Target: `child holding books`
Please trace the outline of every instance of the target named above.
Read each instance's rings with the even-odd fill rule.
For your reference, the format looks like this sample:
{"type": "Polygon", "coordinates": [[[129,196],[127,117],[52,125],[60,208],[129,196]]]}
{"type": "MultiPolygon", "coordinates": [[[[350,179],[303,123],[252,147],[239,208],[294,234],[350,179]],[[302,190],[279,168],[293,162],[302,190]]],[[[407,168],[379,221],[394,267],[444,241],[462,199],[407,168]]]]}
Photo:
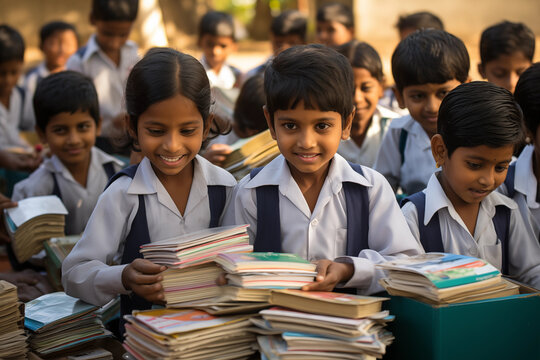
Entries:
{"type": "Polygon", "coordinates": [[[524,118],[528,136],[531,140],[530,144],[524,147],[516,162],[510,165],[505,181],[498,189],[498,191],[512,198],[518,204],[520,211],[525,223],[531,225],[534,234],[540,239],[540,208],[538,188],[540,181],[540,133],[539,129],[540,121],[540,63],[535,63],[521,74],[516,86],[514,96],[523,111],[524,118]]]}
{"type": "Polygon", "coordinates": [[[481,76],[488,81],[493,83],[506,89],[513,93],[517,82],[520,76],[531,64],[533,60],[535,49],[535,36],[531,29],[522,23],[516,23],[508,21],[504,21],[489,27],[483,31],[480,41],[480,55],[481,61],[478,65],[478,70],[481,76]]]}
{"type": "Polygon", "coordinates": [[[165,267],[143,259],[139,251],[140,245],[220,225],[222,212],[236,183],[232,175],[197,155],[212,126],[210,85],[203,66],[194,57],[166,48],[157,48],[149,51],[141,61],[136,64],[129,76],[126,87],[126,107],[129,117],[129,133],[133,146],[145,156],[141,162],[117,174],[99,199],[81,239],[63,262],[62,281],[66,293],[95,305],[103,305],[121,293],[122,314],[131,313],[132,309],[149,309],[152,302],[163,302],[164,296],[160,281],[165,267]]]}
{"type": "Polygon", "coordinates": [[[540,289],[540,246],[530,227],[525,224],[514,201],[494,191],[504,180],[516,145],[522,141],[523,135],[522,114],[509,91],[487,82],[474,82],[461,85],[447,95],[440,106],[437,134],[431,138],[432,153],[438,167],[443,168],[431,176],[426,189],[407,198],[402,209],[413,235],[427,252],[446,252],[482,258],[496,267],[503,273],[540,289]]]}
{"type": "Polygon", "coordinates": [[[41,166],[26,179],[15,185],[12,199],[16,201],[30,197],[48,195],[56,195],[61,199],[67,210],[65,233],[69,235],[82,233],[93,210],[110,177],[123,167],[123,163],[94,146],[100,130],[101,120],[97,93],[92,80],[77,72],[71,71],[62,71],[42,79],[36,89],[33,101],[36,119],[36,130],[42,143],[48,145],[51,156],[45,159],[41,166]]]}
{"type": "Polygon", "coordinates": [[[373,168],[386,177],[395,192],[400,188],[403,193],[411,194],[421,190],[425,187],[431,175],[435,170],[435,163],[431,154],[430,139],[437,131],[437,116],[440,104],[446,94],[461,83],[469,81],[469,56],[463,41],[448,33],[440,30],[421,30],[408,36],[399,43],[392,56],[392,71],[395,83],[395,94],[400,106],[409,110],[410,115],[393,120],[382,142],[373,168]]]}
{"type": "Polygon", "coordinates": [[[318,263],[317,281],[305,287],[306,290],[331,290],[336,286],[360,289],[363,293],[373,293],[381,290],[376,280],[383,274],[373,265],[391,257],[417,254],[420,250],[408,230],[390,187],[382,176],[369,168],[349,163],[336,153],[340,140],[348,138],[354,113],[353,97],[354,89],[353,73],[348,60],[336,51],[322,45],[309,45],[290,48],[279,54],[265,71],[266,108],[265,114],[272,136],[277,142],[282,154],[263,168],[255,170],[238,184],[234,206],[231,210],[238,224],[249,223],[248,233],[256,251],[270,251],[292,253],[318,263]]]}

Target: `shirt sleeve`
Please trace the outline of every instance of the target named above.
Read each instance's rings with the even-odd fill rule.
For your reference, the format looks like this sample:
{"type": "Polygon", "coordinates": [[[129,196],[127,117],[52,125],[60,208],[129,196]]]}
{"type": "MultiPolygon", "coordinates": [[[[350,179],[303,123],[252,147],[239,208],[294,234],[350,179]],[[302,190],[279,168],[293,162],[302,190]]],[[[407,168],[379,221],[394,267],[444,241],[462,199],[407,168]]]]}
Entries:
{"type": "Polygon", "coordinates": [[[131,179],[120,178],[113,183],[100,197],[86,227],[82,237],[64,261],[62,267],[62,283],[66,293],[71,296],[76,297],[97,306],[102,306],[119,294],[125,294],[129,292],[123,286],[121,276],[125,265],[111,265],[114,259],[122,247],[138,207],[138,195],[127,195],[121,187],[123,181],[131,181],[131,179]]]}
{"type": "Polygon", "coordinates": [[[82,61],[81,57],[76,53],[75,54],[71,56],[68,60],[66,64],[66,69],[69,70],[76,71],[81,73],[83,72],[82,61]]]}
{"type": "Polygon", "coordinates": [[[404,217],[400,210],[391,187],[381,174],[371,171],[371,181],[373,185],[368,191],[369,199],[369,228],[368,237],[369,249],[363,249],[357,257],[339,257],[334,261],[354,264],[354,274],[344,287],[354,287],[359,289],[362,293],[371,294],[384,290],[378,281],[385,276],[384,271],[376,268],[376,264],[403,257],[410,256],[422,253],[421,248],[411,233],[404,217]]]}
{"type": "Polygon", "coordinates": [[[396,128],[390,127],[384,136],[375,161],[373,168],[385,177],[390,185],[394,193],[396,192],[399,186],[400,182],[401,156],[399,150],[399,137],[401,132],[401,128],[396,128]]]}

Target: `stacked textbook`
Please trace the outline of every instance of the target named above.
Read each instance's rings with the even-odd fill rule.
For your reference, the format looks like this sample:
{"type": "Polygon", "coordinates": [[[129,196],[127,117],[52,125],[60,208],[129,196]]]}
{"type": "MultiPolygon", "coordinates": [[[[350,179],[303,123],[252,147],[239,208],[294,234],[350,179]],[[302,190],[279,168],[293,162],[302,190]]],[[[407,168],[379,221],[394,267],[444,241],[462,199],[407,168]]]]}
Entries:
{"type": "Polygon", "coordinates": [[[64,291],[61,282],[61,268],[64,260],[81,237],[81,235],[69,235],[71,236],[59,237],[55,237],[47,240],[43,243],[46,255],[45,262],[45,266],[48,278],[52,286],[58,291],[64,291]]]}
{"type": "Polygon", "coordinates": [[[26,359],[27,347],[27,337],[22,326],[23,320],[19,306],[16,286],[0,279],[0,359],[26,359]]]}
{"type": "Polygon", "coordinates": [[[131,315],[126,316],[126,336],[124,344],[125,349],[136,359],[171,359],[188,360],[211,359],[216,360],[239,359],[246,359],[256,352],[255,335],[247,330],[250,326],[249,316],[245,315],[237,316],[225,316],[217,317],[200,310],[190,309],[160,309],[162,310],[136,311],[131,315]]]}
{"type": "Polygon", "coordinates": [[[41,196],[29,198],[19,201],[17,207],[6,209],[4,211],[5,222],[7,231],[12,241],[12,249],[17,259],[21,264],[43,249],[43,242],[48,239],[54,237],[60,237],[64,236],[65,215],[67,215],[67,210],[60,199],[54,195],[49,196],[41,196]]]}
{"type": "Polygon", "coordinates": [[[257,338],[262,358],[271,360],[286,359],[373,359],[382,357],[385,353],[386,347],[393,339],[392,334],[385,329],[386,323],[394,319],[385,311],[381,311],[381,304],[386,298],[362,296],[329,292],[306,292],[298,290],[280,290],[272,292],[270,302],[278,306],[259,312],[263,319],[251,319],[253,323],[261,329],[260,334],[257,338]]]}
{"type": "Polygon", "coordinates": [[[501,274],[495,267],[481,259],[462,255],[439,253],[429,253],[396,260],[377,265],[388,272],[388,277],[379,281],[391,295],[410,297],[432,304],[449,304],[481,300],[518,294],[520,289],[518,285],[501,278],[501,274]]]}
{"type": "Polygon", "coordinates": [[[79,345],[95,339],[106,337],[111,335],[103,326],[95,312],[99,308],[69,296],[62,292],[57,292],[45,295],[26,303],[24,324],[31,332],[29,339],[30,345],[33,351],[41,355],[47,355],[79,345]]]}
{"type": "Polygon", "coordinates": [[[157,264],[169,267],[163,274],[162,284],[164,288],[165,298],[168,307],[172,307],[189,302],[213,299],[220,296],[221,292],[216,283],[217,279],[223,272],[213,261],[218,254],[232,252],[240,253],[252,251],[252,247],[249,243],[249,237],[247,233],[247,225],[219,227],[206,229],[182,236],[143,245],[140,250],[145,258],[157,264]]]}

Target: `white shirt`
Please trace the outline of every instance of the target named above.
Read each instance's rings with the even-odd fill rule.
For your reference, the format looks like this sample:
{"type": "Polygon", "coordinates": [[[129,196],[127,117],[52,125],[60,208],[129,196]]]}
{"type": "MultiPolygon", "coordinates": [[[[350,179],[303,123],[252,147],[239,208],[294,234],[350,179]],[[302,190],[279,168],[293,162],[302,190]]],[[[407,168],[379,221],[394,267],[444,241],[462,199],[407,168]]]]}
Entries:
{"type": "Polygon", "coordinates": [[[376,270],[374,265],[395,257],[418,254],[421,250],[410,233],[390,187],[385,179],[378,173],[367,167],[363,167],[364,177],[357,172],[337,153],[331,162],[328,174],[319,195],[315,209],[312,213],[299,187],[291,175],[285,158],[281,155],[264,167],[257,176],[252,179],[247,176],[240,181],[235,191],[236,195],[232,211],[237,224],[250,224],[248,231],[251,241],[254,242],[257,230],[257,219],[256,188],[265,185],[279,185],[279,204],[281,231],[281,246],[283,252],[296,254],[309,261],[327,259],[354,264],[354,274],[344,286],[359,288],[362,293],[371,294],[382,290],[377,280],[383,276],[382,270],[376,270]],[[346,257],[347,231],[347,219],[345,193],[342,189],[342,184],[345,180],[367,186],[369,201],[369,228],[368,237],[369,249],[363,250],[355,257],[346,257]]]}
{"type": "Polygon", "coordinates": [[[95,33],[89,39],[85,47],[80,49],[73,55],[69,59],[66,65],[66,69],[80,72],[89,77],[93,80],[98,96],[100,108],[100,113],[103,118],[102,131],[102,135],[107,136],[111,135],[112,125],[112,119],[124,111],[124,96],[126,81],[131,70],[139,58],[137,45],[132,41],[127,41],[122,47],[120,51],[120,64],[117,66],[99,47],[96,41],[95,33]]]}
{"type": "Polygon", "coordinates": [[[108,181],[108,176],[104,169],[103,164],[112,162],[115,172],[120,170],[124,164],[120,161],[97,148],[93,147],[91,151],[91,159],[86,182],[86,187],[84,187],[74,179],[71,173],[56,155],[46,159],[28,178],[16,184],[14,188],[12,199],[16,201],[30,197],[53,194],[54,182],[52,174],[55,173],[62,200],[68,211],[66,218],[66,224],[65,231],[67,235],[78,234],[82,233],[92,213],[96,204],[108,181]]]}
{"type": "MultiPolygon", "coordinates": [[[[517,204],[507,197],[496,192],[492,192],[481,201],[474,234],[470,234],[466,226],[442,188],[436,175],[433,174],[425,190],[426,200],[425,215],[423,220],[426,225],[436,213],[438,214],[440,224],[442,241],[445,252],[482,258],[500,270],[502,266],[502,250],[500,241],[497,236],[492,219],[496,211],[496,206],[501,205],[507,206],[511,211],[509,230],[509,273],[519,280],[536,288],[540,288],[540,245],[533,235],[530,227],[525,225],[519,213],[517,204]]],[[[404,205],[402,209],[408,224],[419,244],[418,215],[415,205],[409,202],[404,205]]]]}
{"type": "Polygon", "coordinates": [[[152,242],[177,236],[203,229],[209,227],[210,213],[207,185],[224,185],[227,189],[227,202],[229,202],[236,181],[232,175],[197,155],[194,161],[194,176],[184,215],[180,214],[172,198],[157,177],[148,158],[143,158],[133,179],[126,176],[120,177],[108,187],[100,197],[81,239],[64,261],[62,269],[62,282],[66,293],[95,305],[103,305],[119,294],[128,294],[122,283],[121,275],[125,265],[112,265],[120,263],[125,240],[130,230],[139,205],[139,193],[144,197],[149,234],[152,242]]]}
{"type": "Polygon", "coordinates": [[[383,93],[383,97],[379,100],[378,104],[386,108],[387,108],[396,113],[401,117],[401,116],[405,116],[409,114],[409,112],[407,108],[402,109],[400,107],[396,97],[392,88],[390,87],[386,89],[385,89],[383,93]]]}
{"type": "Polygon", "coordinates": [[[237,74],[240,78],[240,74],[236,73],[231,66],[227,64],[223,64],[223,65],[218,73],[211,69],[207,62],[207,61],[203,54],[201,61],[206,71],[211,87],[220,87],[225,89],[229,89],[233,88],[237,81],[237,74]]]}
{"type": "Polygon", "coordinates": [[[30,128],[24,128],[22,121],[23,99],[22,88],[14,87],[11,92],[9,104],[9,110],[0,102],[0,148],[17,147],[21,147],[30,148],[30,146],[19,136],[20,130],[30,130],[30,128]]]}
{"type": "Polygon", "coordinates": [[[40,81],[50,75],[50,71],[47,69],[45,61],[43,61],[36,67],[31,70],[25,75],[23,83],[24,88],[26,93],[25,97],[23,113],[23,122],[30,125],[33,128],[35,125],[36,121],[33,104],[33,98],[37,86],[40,81]]]}
{"type": "Polygon", "coordinates": [[[382,142],[383,137],[390,124],[392,119],[399,117],[399,115],[390,110],[378,105],[374,113],[369,127],[361,147],[358,146],[352,138],[346,140],[342,140],[338,149],[338,153],[350,162],[360,164],[365,166],[372,167],[382,142]]]}
{"type": "Polygon", "coordinates": [[[435,161],[432,156],[430,139],[420,124],[413,119],[410,114],[392,121],[384,137],[381,145],[373,168],[385,176],[395,192],[400,187],[404,193],[412,194],[421,190],[425,187],[432,173],[436,170],[435,161]],[[404,163],[401,162],[401,155],[399,149],[400,136],[403,129],[408,132],[404,152],[404,163]]]}
{"type": "MultiPolygon", "coordinates": [[[[523,150],[515,163],[514,192],[513,200],[517,203],[524,222],[532,227],[534,234],[538,237],[540,233],[540,204],[536,201],[537,195],[537,188],[538,184],[533,169],[534,145],[527,145],[523,150]]],[[[508,195],[508,191],[504,183],[496,190],[504,195],[508,195]]]]}

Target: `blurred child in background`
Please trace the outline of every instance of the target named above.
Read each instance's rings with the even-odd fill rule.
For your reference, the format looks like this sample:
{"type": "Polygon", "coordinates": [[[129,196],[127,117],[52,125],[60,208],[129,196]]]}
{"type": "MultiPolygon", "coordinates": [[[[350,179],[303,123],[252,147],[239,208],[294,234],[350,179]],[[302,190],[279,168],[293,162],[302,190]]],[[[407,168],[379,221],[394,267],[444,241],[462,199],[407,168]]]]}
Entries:
{"type": "Polygon", "coordinates": [[[328,3],[323,5],[317,10],[316,19],[316,37],[318,42],[328,46],[335,47],[342,45],[354,39],[355,20],[353,12],[351,8],[341,3],[328,3]]]}
{"type": "Polygon", "coordinates": [[[425,29],[430,29],[445,30],[444,25],[441,19],[433,13],[425,11],[420,11],[422,12],[418,12],[406,15],[400,16],[396,24],[396,28],[398,29],[400,40],[402,40],[407,36],[412,33],[418,30],[425,29]]]}

